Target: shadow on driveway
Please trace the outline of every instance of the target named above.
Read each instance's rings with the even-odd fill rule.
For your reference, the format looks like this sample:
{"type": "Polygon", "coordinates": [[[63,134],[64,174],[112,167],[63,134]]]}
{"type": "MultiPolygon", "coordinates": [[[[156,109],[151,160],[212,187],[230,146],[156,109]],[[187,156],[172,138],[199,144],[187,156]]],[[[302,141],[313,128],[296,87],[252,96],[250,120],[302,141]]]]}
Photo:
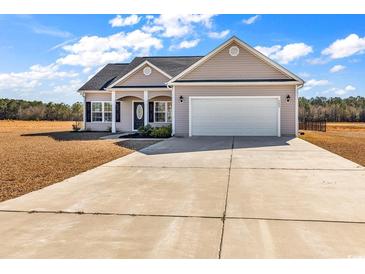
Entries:
{"type": "Polygon", "coordinates": [[[289,141],[296,138],[294,137],[196,137],[184,138],[174,137],[169,139],[152,146],[146,148],[140,151],[147,155],[152,155],[174,153],[199,152],[210,151],[225,150],[235,148],[235,149],[244,148],[259,148],[266,147],[285,146],[290,147],[289,141]]]}

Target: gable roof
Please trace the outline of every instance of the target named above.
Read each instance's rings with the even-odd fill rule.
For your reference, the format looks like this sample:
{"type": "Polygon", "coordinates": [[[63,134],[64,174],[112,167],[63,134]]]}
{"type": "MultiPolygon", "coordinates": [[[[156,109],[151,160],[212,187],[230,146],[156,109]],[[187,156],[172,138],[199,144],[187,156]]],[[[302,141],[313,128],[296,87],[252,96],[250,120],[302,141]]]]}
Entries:
{"type": "MultiPolygon", "coordinates": [[[[142,68],[143,67],[147,65],[151,67],[169,79],[170,79],[173,77],[162,70],[158,67],[154,65],[147,60],[145,60],[145,61],[141,63],[133,69],[127,73],[117,79],[116,79],[107,87],[110,88],[115,87],[122,82],[124,81],[122,80],[126,80],[136,72],[142,68]]],[[[123,86],[122,84],[121,86],[123,86]]]]}
{"type": "Polygon", "coordinates": [[[166,75],[171,76],[167,78],[173,78],[167,83],[169,84],[181,82],[180,78],[208,60],[226,46],[232,42],[235,42],[260,59],[277,70],[288,76],[290,78],[303,84],[304,82],[301,78],[294,74],[238,38],[234,36],[232,37],[205,56],[166,56],[144,57],[136,57],[129,63],[122,63],[108,64],[80,88],[79,91],[92,90],[103,90],[114,85],[124,77],[134,71],[143,64],[150,64],[158,69],[166,75]]]}
{"type": "Polygon", "coordinates": [[[167,74],[172,77],[176,76],[178,74],[196,62],[204,56],[157,56],[155,57],[138,57],[134,58],[130,64],[128,65],[127,72],[123,72],[114,79],[108,86],[110,87],[123,78],[126,74],[140,66],[147,61],[167,74]]]}
{"type": "Polygon", "coordinates": [[[274,61],[269,58],[260,52],[241,40],[235,36],[233,36],[225,42],[216,48],[208,54],[181,72],[170,80],[167,84],[171,84],[178,81],[182,77],[201,65],[214,56],[219,52],[225,47],[234,41],[236,43],[269,65],[291,78],[303,84],[304,82],[302,79],[274,61]]]}
{"type": "Polygon", "coordinates": [[[137,57],[133,59],[130,63],[122,63],[108,64],[82,86],[78,91],[93,90],[103,90],[108,87],[112,85],[122,78],[128,73],[146,61],[152,64],[172,77],[176,76],[178,74],[197,61],[204,56],[157,56],[155,57],[137,57]]]}

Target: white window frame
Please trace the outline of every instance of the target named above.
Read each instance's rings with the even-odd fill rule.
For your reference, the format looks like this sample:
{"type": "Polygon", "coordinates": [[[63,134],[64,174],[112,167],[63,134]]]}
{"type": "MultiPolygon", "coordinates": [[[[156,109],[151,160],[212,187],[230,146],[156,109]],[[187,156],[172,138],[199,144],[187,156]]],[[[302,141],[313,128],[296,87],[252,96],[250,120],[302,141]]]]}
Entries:
{"type": "MultiPolygon", "coordinates": [[[[105,106],[104,108],[105,103],[109,103],[112,104],[112,101],[91,101],[91,123],[112,123],[112,121],[105,121],[105,106]],[[101,103],[102,105],[102,112],[101,110],[102,116],[102,121],[93,121],[93,107],[92,105],[95,103],[101,103]]],[[[107,113],[112,113],[112,111],[107,111],[107,113]]],[[[99,111],[96,112],[99,113],[99,111]]]]}
{"type": "Polygon", "coordinates": [[[168,103],[171,103],[171,107],[172,105],[172,101],[154,101],[153,107],[154,123],[161,123],[159,124],[166,123],[172,123],[173,118],[172,111],[172,107],[171,109],[171,121],[168,121],[168,106],[167,108],[168,103]],[[156,113],[161,113],[165,113],[165,121],[161,122],[157,122],[156,119],[156,113]],[[156,103],[163,103],[165,106],[165,110],[163,111],[158,111],[156,112],[156,103]]]}

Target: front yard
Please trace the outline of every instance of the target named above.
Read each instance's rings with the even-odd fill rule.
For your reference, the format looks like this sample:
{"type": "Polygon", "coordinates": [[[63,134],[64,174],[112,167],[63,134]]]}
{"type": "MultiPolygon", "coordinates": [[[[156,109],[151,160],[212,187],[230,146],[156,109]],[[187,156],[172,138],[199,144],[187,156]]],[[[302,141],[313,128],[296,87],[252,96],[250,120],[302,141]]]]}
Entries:
{"type": "Polygon", "coordinates": [[[151,144],[156,141],[120,142],[115,142],[108,140],[99,140],[99,137],[110,134],[103,132],[72,132],[72,122],[30,121],[0,121],[0,201],[7,200],[61,181],[102,164],[131,153],[135,150],[151,144]]]}
{"type": "Polygon", "coordinates": [[[353,161],[365,167],[365,123],[327,123],[327,132],[307,131],[301,131],[305,133],[299,137],[318,146],[319,146],[324,148],[341,156],[348,159],[353,161]]]}

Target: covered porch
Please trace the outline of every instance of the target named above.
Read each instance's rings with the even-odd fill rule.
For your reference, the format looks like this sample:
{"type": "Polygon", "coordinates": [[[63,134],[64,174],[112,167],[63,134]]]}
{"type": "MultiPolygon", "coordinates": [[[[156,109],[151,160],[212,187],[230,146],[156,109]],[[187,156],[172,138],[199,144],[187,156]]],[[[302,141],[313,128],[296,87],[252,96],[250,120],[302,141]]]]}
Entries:
{"type": "Polygon", "coordinates": [[[111,104],[112,108],[111,131],[112,133],[121,132],[129,132],[138,130],[139,127],[149,124],[156,127],[172,124],[173,118],[173,109],[174,109],[172,97],[172,90],[165,87],[163,88],[151,88],[147,89],[143,88],[113,89],[111,91],[111,104]]]}

